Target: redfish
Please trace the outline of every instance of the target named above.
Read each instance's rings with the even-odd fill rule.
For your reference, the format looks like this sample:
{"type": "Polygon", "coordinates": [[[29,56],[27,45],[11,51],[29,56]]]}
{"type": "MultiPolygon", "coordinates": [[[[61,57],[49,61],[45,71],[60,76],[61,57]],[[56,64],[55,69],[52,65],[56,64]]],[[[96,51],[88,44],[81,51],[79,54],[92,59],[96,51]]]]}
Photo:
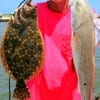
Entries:
{"type": "Polygon", "coordinates": [[[71,17],[72,19],[72,28],[73,32],[72,37],[72,51],[75,67],[78,78],[78,87],[81,94],[81,96],[82,100],[93,100],[93,96],[95,80],[95,31],[94,26],[93,19],[91,11],[91,9],[88,4],[87,1],[88,0],[75,0],[75,2],[73,4],[71,9],[72,13],[71,17]]]}

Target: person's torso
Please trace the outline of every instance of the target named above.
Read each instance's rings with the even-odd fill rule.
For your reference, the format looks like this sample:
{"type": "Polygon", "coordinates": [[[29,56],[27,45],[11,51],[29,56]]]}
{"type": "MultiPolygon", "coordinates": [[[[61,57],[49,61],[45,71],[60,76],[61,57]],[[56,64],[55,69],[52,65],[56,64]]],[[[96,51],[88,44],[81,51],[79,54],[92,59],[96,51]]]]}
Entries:
{"type": "Polygon", "coordinates": [[[71,11],[69,8],[67,11],[59,13],[56,13],[47,8],[49,7],[48,6],[47,3],[41,3],[37,5],[38,11],[38,22],[40,30],[43,36],[44,44],[45,58],[43,68],[44,66],[43,70],[45,74],[45,77],[48,81],[48,85],[50,83],[50,86],[51,84],[51,82],[49,82],[49,80],[54,80],[56,85],[60,85],[60,83],[62,78],[66,72],[71,71],[73,72],[74,70],[72,63],[72,58],[71,41],[71,32],[72,34],[71,25],[71,11]],[[60,81],[56,81],[56,79],[60,80],[60,81]],[[53,78],[52,76],[53,74],[53,78]]]}

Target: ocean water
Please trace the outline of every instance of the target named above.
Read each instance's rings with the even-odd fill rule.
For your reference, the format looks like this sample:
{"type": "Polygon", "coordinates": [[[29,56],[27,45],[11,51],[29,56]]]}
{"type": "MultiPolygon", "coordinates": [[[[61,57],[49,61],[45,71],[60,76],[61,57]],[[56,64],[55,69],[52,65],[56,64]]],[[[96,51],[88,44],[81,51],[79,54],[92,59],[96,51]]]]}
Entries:
{"type": "MultiPolygon", "coordinates": [[[[1,61],[0,63],[0,100],[9,100],[9,78],[7,74],[5,72],[2,66],[1,61]]],[[[96,75],[95,90],[95,95],[99,94],[100,92],[100,47],[96,47],[96,51],[95,55],[96,61],[96,75]]],[[[2,38],[2,34],[6,26],[6,22],[0,22],[0,42],[2,38]]],[[[10,85],[11,89],[11,95],[12,97],[12,93],[15,86],[15,81],[13,80],[10,81],[11,85],[10,83],[11,87],[10,85]]]]}

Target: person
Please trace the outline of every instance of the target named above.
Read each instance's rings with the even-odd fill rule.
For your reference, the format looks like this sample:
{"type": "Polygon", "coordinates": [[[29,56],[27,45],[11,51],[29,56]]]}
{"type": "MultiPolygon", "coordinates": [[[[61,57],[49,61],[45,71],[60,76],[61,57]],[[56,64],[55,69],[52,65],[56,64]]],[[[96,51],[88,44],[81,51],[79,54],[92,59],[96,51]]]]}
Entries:
{"type": "Polygon", "coordinates": [[[100,46],[100,15],[96,14],[95,15],[94,19],[95,31],[95,44],[96,46],[100,46]]]}
{"type": "MultiPolygon", "coordinates": [[[[44,56],[43,68],[39,74],[33,78],[30,79],[26,81],[26,84],[30,92],[31,98],[27,100],[81,100],[81,96],[79,91],[78,88],[78,81],[76,73],[74,66],[72,54],[71,45],[71,37],[72,33],[71,22],[71,9],[69,4],[69,0],[49,0],[49,1],[38,3],[36,4],[37,8],[38,26],[39,28],[43,37],[45,55],[44,56]]],[[[33,6],[34,6],[32,3],[30,4],[33,6]]]]}

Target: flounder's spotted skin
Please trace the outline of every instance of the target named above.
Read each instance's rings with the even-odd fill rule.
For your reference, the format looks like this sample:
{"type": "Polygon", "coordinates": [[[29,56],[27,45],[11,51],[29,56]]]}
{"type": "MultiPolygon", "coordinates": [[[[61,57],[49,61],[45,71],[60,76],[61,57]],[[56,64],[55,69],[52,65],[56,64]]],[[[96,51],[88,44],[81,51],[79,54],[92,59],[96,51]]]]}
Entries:
{"type": "Polygon", "coordinates": [[[16,27],[12,29],[12,27],[15,25],[10,22],[9,23],[8,27],[5,33],[4,39],[2,44],[3,48],[2,46],[2,51],[4,62],[6,61],[7,65],[7,71],[9,70],[11,71],[14,78],[19,79],[17,78],[22,78],[26,79],[33,73],[35,74],[38,70],[41,65],[41,62],[43,54],[43,50],[41,37],[39,32],[37,28],[36,30],[37,27],[34,26],[34,23],[30,23],[32,24],[28,26],[27,29],[25,27],[17,25],[14,26],[16,27]]]}
{"type": "MultiPolygon", "coordinates": [[[[11,19],[8,24],[5,32],[3,41],[2,42],[2,55],[1,53],[3,60],[4,66],[6,70],[10,75],[17,79],[19,78],[28,79],[29,76],[33,74],[36,74],[41,66],[41,62],[43,57],[43,43],[42,38],[40,34],[40,32],[37,27],[37,25],[36,18],[34,18],[32,22],[28,25],[30,26],[23,26],[15,24],[14,25],[11,19]],[[6,65],[5,63],[6,61],[6,65]],[[12,72],[12,75],[11,74],[12,72]]],[[[35,11],[34,13],[36,13],[35,11]]]]}
{"type": "MultiPolygon", "coordinates": [[[[23,21],[22,20],[24,20],[19,17],[23,15],[18,15],[19,19],[20,23],[22,21],[22,24],[16,24],[15,21],[14,16],[8,23],[6,29],[4,32],[3,39],[1,45],[1,58],[3,65],[3,66],[5,70],[11,78],[18,80],[26,80],[32,76],[33,77],[40,72],[44,56],[42,55],[44,54],[43,49],[43,43],[42,36],[37,26],[37,15],[36,8],[35,8],[31,11],[33,11],[30,16],[30,18],[26,19],[26,23],[23,21]],[[29,24],[28,22],[27,20],[29,20],[29,24]]],[[[23,99],[17,99],[20,100],[24,100],[24,97],[21,98],[23,99]]],[[[25,15],[24,18],[25,20],[25,15]]]]}

